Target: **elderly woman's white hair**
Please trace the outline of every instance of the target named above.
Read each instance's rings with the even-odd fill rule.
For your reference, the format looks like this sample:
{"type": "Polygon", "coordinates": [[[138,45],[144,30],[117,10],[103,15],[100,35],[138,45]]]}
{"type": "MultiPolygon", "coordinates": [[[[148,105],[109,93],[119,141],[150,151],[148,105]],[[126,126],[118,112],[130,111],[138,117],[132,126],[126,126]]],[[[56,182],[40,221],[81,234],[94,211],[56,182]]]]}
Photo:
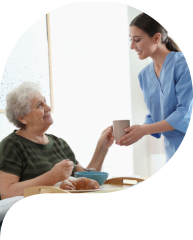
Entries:
{"type": "Polygon", "coordinates": [[[9,121],[15,125],[16,127],[20,128],[24,126],[17,118],[18,117],[23,117],[30,113],[31,109],[31,101],[33,98],[37,93],[41,93],[41,88],[39,84],[38,83],[30,82],[24,82],[10,92],[7,94],[6,99],[6,107],[5,112],[7,117],[9,121]]]}

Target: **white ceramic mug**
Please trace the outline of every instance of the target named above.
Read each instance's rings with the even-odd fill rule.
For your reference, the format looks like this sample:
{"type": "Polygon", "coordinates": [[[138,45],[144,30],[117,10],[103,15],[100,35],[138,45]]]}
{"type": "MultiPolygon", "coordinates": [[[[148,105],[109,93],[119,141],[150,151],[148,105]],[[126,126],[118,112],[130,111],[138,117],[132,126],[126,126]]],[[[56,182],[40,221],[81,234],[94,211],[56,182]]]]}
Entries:
{"type": "Polygon", "coordinates": [[[116,142],[120,140],[124,135],[126,135],[125,129],[129,127],[130,127],[130,120],[114,120],[113,123],[113,134],[115,137],[116,142]]]}

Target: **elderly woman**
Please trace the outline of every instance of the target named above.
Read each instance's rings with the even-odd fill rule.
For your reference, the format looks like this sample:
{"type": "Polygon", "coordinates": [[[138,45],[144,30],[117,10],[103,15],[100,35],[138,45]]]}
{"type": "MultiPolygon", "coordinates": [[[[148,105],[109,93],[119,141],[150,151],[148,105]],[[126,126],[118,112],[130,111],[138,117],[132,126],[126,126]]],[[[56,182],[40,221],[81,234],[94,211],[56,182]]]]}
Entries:
{"type": "MultiPolygon", "coordinates": [[[[23,195],[24,189],[33,186],[52,186],[59,182],[67,179],[77,171],[84,171],[80,168],[81,164],[77,161],[73,152],[67,143],[62,139],[50,134],[45,133],[49,127],[54,123],[51,114],[51,109],[47,104],[45,98],[41,95],[40,86],[37,84],[30,82],[25,82],[7,94],[6,113],[8,120],[16,126],[19,130],[14,130],[11,134],[4,138],[0,144],[0,193],[2,199],[23,195]],[[77,165],[75,168],[73,164],[77,165]]],[[[103,162],[109,147],[114,143],[114,138],[111,132],[111,126],[103,131],[99,139],[92,159],[87,168],[94,168],[98,171],[101,171],[103,162]]]]}

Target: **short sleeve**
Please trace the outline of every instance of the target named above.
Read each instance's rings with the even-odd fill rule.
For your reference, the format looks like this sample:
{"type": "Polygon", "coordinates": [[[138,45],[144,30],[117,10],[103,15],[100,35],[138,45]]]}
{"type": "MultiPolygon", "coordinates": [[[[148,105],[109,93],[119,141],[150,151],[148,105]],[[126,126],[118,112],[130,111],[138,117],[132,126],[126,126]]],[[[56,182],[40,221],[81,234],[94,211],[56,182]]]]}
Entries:
{"type": "Polygon", "coordinates": [[[170,115],[166,118],[166,121],[173,127],[179,131],[186,133],[189,124],[192,111],[193,99],[192,82],[189,69],[185,59],[183,55],[176,60],[175,70],[174,68],[175,74],[175,88],[177,103],[176,110],[170,115]]]}
{"type": "MultiPolygon", "coordinates": [[[[152,119],[150,114],[146,115],[146,116],[144,124],[150,124],[154,123],[153,119],[152,119]]],[[[152,134],[149,134],[152,136],[159,139],[161,137],[161,133],[156,133],[152,134]]]]}
{"type": "Polygon", "coordinates": [[[23,157],[17,149],[18,148],[16,148],[10,144],[5,145],[7,146],[0,147],[0,170],[4,172],[13,174],[19,176],[17,177],[21,177],[22,172],[23,168],[23,163],[22,159],[23,157]]]}

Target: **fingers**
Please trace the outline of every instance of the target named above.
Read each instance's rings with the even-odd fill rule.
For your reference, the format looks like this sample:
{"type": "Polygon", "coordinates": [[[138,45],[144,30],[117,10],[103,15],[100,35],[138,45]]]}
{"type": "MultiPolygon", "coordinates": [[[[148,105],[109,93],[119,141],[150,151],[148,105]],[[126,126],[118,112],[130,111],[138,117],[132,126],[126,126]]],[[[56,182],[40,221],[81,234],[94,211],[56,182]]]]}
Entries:
{"type": "Polygon", "coordinates": [[[117,143],[117,145],[122,146],[127,146],[131,145],[136,142],[137,141],[135,141],[131,139],[128,140],[120,143],[117,143]]]}
{"type": "Polygon", "coordinates": [[[135,143],[137,141],[128,141],[130,142],[119,144],[117,145],[121,146],[129,146],[135,143]]]}
{"type": "Polygon", "coordinates": [[[129,127],[125,129],[125,133],[126,131],[127,133],[131,131],[131,127],[129,127]]]}
{"type": "Polygon", "coordinates": [[[62,160],[60,163],[62,167],[66,167],[73,166],[74,163],[68,159],[66,160],[62,160]]]}
{"type": "Polygon", "coordinates": [[[124,130],[128,133],[132,131],[134,129],[139,127],[141,125],[134,125],[132,126],[127,128],[124,130]]]}
{"type": "Polygon", "coordinates": [[[103,132],[108,134],[112,132],[112,126],[110,126],[103,131],[103,132]]]}
{"type": "Polygon", "coordinates": [[[133,139],[130,137],[125,140],[117,143],[121,146],[126,145],[124,146],[129,145],[133,142],[133,139]]]}
{"type": "Polygon", "coordinates": [[[115,143],[119,144],[123,144],[121,143],[131,137],[131,134],[127,133],[129,134],[127,134],[121,138],[118,142],[115,143]]]}
{"type": "Polygon", "coordinates": [[[68,177],[70,176],[72,172],[74,167],[73,162],[68,159],[66,160],[64,160],[59,163],[60,165],[60,169],[63,173],[66,178],[66,176],[68,177]]]}

